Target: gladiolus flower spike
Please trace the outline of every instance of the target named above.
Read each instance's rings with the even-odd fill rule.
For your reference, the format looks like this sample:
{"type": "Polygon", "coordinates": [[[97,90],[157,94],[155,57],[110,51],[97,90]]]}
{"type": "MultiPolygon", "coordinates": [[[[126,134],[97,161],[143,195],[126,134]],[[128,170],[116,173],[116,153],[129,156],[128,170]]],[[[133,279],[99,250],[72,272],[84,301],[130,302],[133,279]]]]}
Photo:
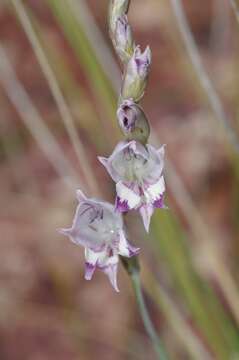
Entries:
{"type": "Polygon", "coordinates": [[[122,214],[134,209],[140,213],[145,229],[149,231],[151,216],[156,208],[164,208],[164,201],[165,185],[163,173],[164,163],[164,145],[157,149],[149,144],[150,126],[146,115],[139,103],[144,94],[147,83],[151,62],[151,51],[148,47],[143,51],[135,44],[127,16],[130,0],[110,0],[109,15],[109,31],[115,50],[123,65],[123,80],[120,93],[117,114],[118,123],[125,139],[118,144],[109,158],[99,157],[100,161],[104,166],[113,180],[116,184],[116,195],[115,206],[106,202],[92,198],[87,198],[81,191],[77,192],[78,203],[72,226],[66,229],[58,230],[63,234],[69,237],[72,242],[85,248],[85,279],[90,281],[96,269],[103,271],[108,277],[114,289],[118,292],[117,273],[119,258],[123,258],[122,262],[126,268],[137,273],[139,269],[136,257],[134,261],[128,259],[139,254],[139,249],[129,244],[124,227],[122,214]]]}

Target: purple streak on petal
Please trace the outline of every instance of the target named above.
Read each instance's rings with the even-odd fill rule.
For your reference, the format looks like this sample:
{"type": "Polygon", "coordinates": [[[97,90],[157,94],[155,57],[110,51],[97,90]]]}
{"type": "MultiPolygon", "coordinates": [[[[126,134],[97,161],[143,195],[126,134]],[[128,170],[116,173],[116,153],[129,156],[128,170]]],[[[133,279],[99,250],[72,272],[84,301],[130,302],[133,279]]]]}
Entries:
{"type": "Polygon", "coordinates": [[[137,69],[137,73],[138,72],[140,76],[146,76],[148,71],[148,68],[151,62],[151,51],[148,45],[143,53],[141,50],[139,46],[138,45],[135,49],[134,58],[137,69]]]}
{"type": "Polygon", "coordinates": [[[117,111],[117,116],[121,127],[125,132],[129,132],[133,130],[135,127],[135,123],[137,119],[137,110],[136,105],[131,99],[127,99],[122,102],[117,111]]]}
{"type": "Polygon", "coordinates": [[[96,265],[94,265],[88,262],[86,262],[85,265],[85,279],[87,280],[91,280],[93,275],[96,268],[96,265]]]}
{"type": "Polygon", "coordinates": [[[139,192],[138,185],[132,182],[133,183],[128,183],[120,181],[116,185],[116,191],[117,195],[119,198],[121,203],[126,202],[127,204],[128,210],[135,209],[140,203],[140,197],[139,192]]]}
{"type": "Polygon", "coordinates": [[[118,250],[118,254],[124,257],[131,257],[138,254],[140,249],[133,246],[129,243],[125,235],[125,233],[122,229],[120,233],[119,232],[118,250]]]}
{"type": "Polygon", "coordinates": [[[139,209],[139,211],[143,220],[144,226],[147,232],[149,232],[149,228],[151,217],[153,213],[153,206],[151,205],[147,205],[143,204],[139,209]]]}
{"type": "Polygon", "coordinates": [[[129,253],[129,257],[135,256],[139,254],[140,250],[140,248],[137,248],[133,246],[128,243],[127,248],[128,246],[129,253]]]}
{"type": "Polygon", "coordinates": [[[121,200],[117,195],[116,200],[115,207],[117,211],[122,212],[126,212],[130,210],[128,204],[126,200],[121,201],[121,200]]]}
{"type": "Polygon", "coordinates": [[[116,291],[119,292],[118,286],[117,283],[117,273],[118,263],[116,264],[111,264],[107,266],[103,267],[101,267],[101,270],[107,275],[109,279],[111,284],[116,291]]]}
{"type": "Polygon", "coordinates": [[[153,206],[155,208],[164,208],[164,204],[163,197],[162,195],[161,197],[154,201],[153,206]]]}

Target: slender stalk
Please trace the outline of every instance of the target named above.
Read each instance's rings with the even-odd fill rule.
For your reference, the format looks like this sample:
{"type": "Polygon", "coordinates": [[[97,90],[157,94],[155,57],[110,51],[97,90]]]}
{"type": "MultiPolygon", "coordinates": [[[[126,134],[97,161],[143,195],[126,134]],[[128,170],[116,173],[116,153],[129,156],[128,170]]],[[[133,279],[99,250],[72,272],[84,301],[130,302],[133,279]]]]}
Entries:
{"type": "Polygon", "coordinates": [[[0,43],[0,82],[9,99],[21,118],[25,126],[30,132],[40,148],[59,175],[70,188],[75,188],[77,182],[78,176],[75,171],[70,162],[66,157],[60,146],[48,127],[44,122],[41,117],[26,91],[18,79],[10,62],[7,54],[3,46],[0,43]]]}
{"type": "Polygon", "coordinates": [[[189,56],[199,81],[207,96],[210,105],[214,113],[217,120],[219,121],[226,131],[227,136],[229,141],[233,146],[237,153],[239,153],[239,144],[238,137],[233,129],[230,125],[226,114],[223,108],[222,104],[218,95],[203,65],[202,60],[200,55],[194,38],[187,20],[181,0],[170,0],[172,5],[172,6],[179,29],[189,56]]]}
{"type": "Polygon", "coordinates": [[[136,300],[138,304],[139,311],[145,328],[151,340],[159,360],[164,360],[168,359],[162,343],[158,335],[157,334],[153,324],[150,318],[144,299],[141,285],[140,276],[140,267],[139,262],[137,257],[126,258],[121,256],[120,258],[123,266],[130,277],[131,278],[132,284],[134,291],[136,300]]]}
{"type": "Polygon", "coordinates": [[[138,305],[139,310],[145,329],[147,332],[153,344],[156,353],[157,353],[158,357],[160,360],[164,360],[168,359],[163,346],[157,334],[153,324],[150,318],[145,302],[140,281],[139,272],[135,271],[130,274],[130,275],[135,295],[138,305]]]}
{"type": "Polygon", "coordinates": [[[94,176],[93,175],[92,170],[87,160],[87,156],[83,145],[80,140],[78,136],[76,127],[72,116],[69,108],[66,102],[54,73],[51,67],[33,27],[27,12],[24,7],[23,3],[21,1],[11,0],[16,12],[19,19],[31,45],[34,52],[45,77],[47,81],[53,96],[56,103],[64,125],[73,146],[84,175],[85,181],[85,185],[87,184],[91,191],[97,193],[98,186],[94,176]]]}
{"type": "Polygon", "coordinates": [[[97,59],[95,58],[93,50],[89,43],[87,36],[84,32],[80,23],[76,18],[69,5],[68,1],[58,0],[48,0],[46,1],[59,23],[60,23],[65,34],[80,61],[83,68],[89,75],[89,81],[91,85],[92,91],[99,99],[106,108],[108,117],[115,116],[115,112],[114,105],[116,101],[114,92],[111,85],[108,81],[97,59]]]}
{"type": "Polygon", "coordinates": [[[239,7],[237,3],[236,4],[236,0],[230,0],[230,3],[235,15],[236,19],[239,25],[239,7]]]}
{"type": "Polygon", "coordinates": [[[160,308],[164,312],[166,320],[170,325],[173,331],[170,336],[175,336],[179,338],[183,344],[183,348],[187,348],[189,359],[200,360],[213,360],[213,356],[208,349],[207,344],[196,332],[192,331],[191,325],[188,321],[188,316],[182,310],[177,302],[172,298],[170,293],[165,289],[147,267],[143,262],[143,266],[144,270],[143,273],[142,286],[144,290],[147,294],[160,308]]]}
{"type": "Polygon", "coordinates": [[[88,1],[84,0],[68,0],[68,4],[80,26],[84,29],[84,31],[87,35],[87,37],[92,48],[94,49],[95,55],[100,64],[102,69],[107,77],[109,82],[112,84],[112,88],[116,94],[119,89],[118,89],[121,78],[121,76],[118,64],[116,63],[112,53],[105,39],[105,37],[101,30],[97,24],[91,11],[90,12],[88,1]]]}

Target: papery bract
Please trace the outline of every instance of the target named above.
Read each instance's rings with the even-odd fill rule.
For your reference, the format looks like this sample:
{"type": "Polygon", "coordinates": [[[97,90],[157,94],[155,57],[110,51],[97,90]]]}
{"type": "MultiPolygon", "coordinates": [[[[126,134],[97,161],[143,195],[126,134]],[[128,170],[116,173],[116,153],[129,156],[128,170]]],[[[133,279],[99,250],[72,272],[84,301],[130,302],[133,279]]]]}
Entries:
{"type": "Polygon", "coordinates": [[[145,86],[146,88],[147,79],[149,71],[149,67],[151,63],[151,51],[149,47],[146,47],[145,51],[141,53],[140,47],[138,46],[134,48],[134,52],[127,65],[124,76],[123,83],[121,91],[121,99],[123,100],[127,99],[131,99],[136,102],[140,100],[144,94],[145,86]]]}
{"type": "Polygon", "coordinates": [[[110,1],[109,12],[109,24],[110,34],[112,38],[114,34],[115,33],[117,20],[120,16],[127,14],[129,6],[130,0],[112,0],[110,1]]]}
{"type": "Polygon", "coordinates": [[[155,208],[164,208],[163,195],[165,191],[165,185],[164,178],[162,174],[164,163],[164,146],[163,146],[157,150],[152,146],[148,144],[144,147],[141,143],[134,141],[129,142],[120,142],[116,147],[112,154],[109,158],[99,157],[99,159],[106,168],[111,177],[116,183],[116,190],[117,194],[116,201],[116,207],[119,212],[126,212],[132,209],[135,209],[139,211],[142,217],[145,228],[148,232],[151,217],[155,208]]]}
{"type": "Polygon", "coordinates": [[[117,18],[115,31],[112,38],[112,39],[115,49],[117,53],[121,59],[123,63],[127,63],[132,55],[133,55],[134,49],[135,47],[133,38],[131,28],[128,22],[127,15],[123,15],[117,18]]]}
{"type": "Polygon", "coordinates": [[[120,213],[116,212],[114,206],[108,203],[94,199],[89,199],[85,197],[81,191],[77,191],[77,197],[79,201],[71,228],[58,230],[63,234],[66,235],[76,244],[85,247],[85,279],[89,280],[91,279],[96,268],[100,269],[108,276],[111,283],[115,290],[118,291],[117,280],[117,271],[119,256],[130,257],[136,255],[139,251],[139,249],[134,247],[128,243],[124,230],[122,217],[120,213]]]}

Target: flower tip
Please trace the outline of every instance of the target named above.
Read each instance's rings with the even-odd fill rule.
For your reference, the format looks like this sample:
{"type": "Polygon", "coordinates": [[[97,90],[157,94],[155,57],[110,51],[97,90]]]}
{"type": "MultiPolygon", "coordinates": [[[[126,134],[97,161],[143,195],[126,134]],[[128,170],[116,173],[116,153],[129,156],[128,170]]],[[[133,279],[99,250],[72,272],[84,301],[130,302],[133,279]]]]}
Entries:
{"type": "Polygon", "coordinates": [[[79,188],[76,192],[76,196],[79,202],[85,201],[87,198],[84,194],[79,188]]]}
{"type": "Polygon", "coordinates": [[[134,255],[138,255],[139,254],[141,249],[139,248],[135,248],[134,251],[134,255]]]}
{"type": "Polygon", "coordinates": [[[153,212],[153,208],[150,206],[142,206],[139,211],[140,211],[141,216],[143,221],[144,226],[147,233],[149,232],[150,223],[152,214],[153,212]]]}
{"type": "Polygon", "coordinates": [[[111,282],[111,284],[114,289],[118,294],[120,291],[118,287],[117,282],[113,283],[115,282],[111,282]]]}
{"type": "Polygon", "coordinates": [[[68,236],[69,236],[71,232],[71,228],[61,228],[57,229],[57,232],[63,235],[68,236]]]}
{"type": "Polygon", "coordinates": [[[165,152],[165,150],[166,144],[163,144],[157,151],[157,153],[163,156],[164,156],[165,152]]]}
{"type": "Polygon", "coordinates": [[[129,252],[129,257],[137,256],[140,252],[140,248],[133,247],[131,244],[128,248],[129,252]]]}
{"type": "Polygon", "coordinates": [[[144,53],[149,59],[150,57],[150,61],[152,57],[152,54],[150,46],[148,45],[145,49],[144,53]]]}
{"type": "Polygon", "coordinates": [[[102,269],[103,271],[107,276],[112,286],[115,290],[117,292],[119,292],[119,290],[117,282],[117,264],[113,264],[113,265],[106,266],[106,267],[102,269]]]}
{"type": "Polygon", "coordinates": [[[85,280],[89,281],[90,280],[91,280],[95,270],[96,266],[96,265],[91,264],[87,262],[85,264],[85,274],[84,276],[85,280]]]}
{"type": "Polygon", "coordinates": [[[117,280],[116,279],[112,281],[110,279],[110,282],[114,290],[118,293],[120,292],[119,288],[118,287],[117,280]]]}
{"type": "Polygon", "coordinates": [[[106,167],[107,165],[108,159],[104,157],[99,156],[97,157],[101,164],[106,167]]]}
{"type": "Polygon", "coordinates": [[[115,211],[122,213],[127,212],[128,212],[130,208],[129,207],[128,202],[125,200],[121,200],[120,197],[116,196],[115,207],[115,211]]]}

